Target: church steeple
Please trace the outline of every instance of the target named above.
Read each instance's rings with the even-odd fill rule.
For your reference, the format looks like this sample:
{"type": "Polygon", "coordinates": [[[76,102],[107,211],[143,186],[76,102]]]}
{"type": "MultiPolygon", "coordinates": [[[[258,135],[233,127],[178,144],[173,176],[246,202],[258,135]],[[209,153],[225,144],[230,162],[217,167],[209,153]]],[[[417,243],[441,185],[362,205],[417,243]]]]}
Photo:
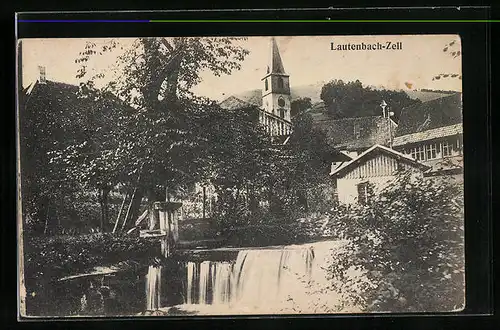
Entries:
{"type": "Polygon", "coordinates": [[[270,49],[271,53],[269,58],[270,62],[267,69],[267,74],[273,73],[276,74],[286,74],[282,61],[276,40],[273,36],[271,39],[271,45],[270,49]]]}
{"type": "Polygon", "coordinates": [[[291,101],[289,77],[285,70],[276,39],[273,36],[270,41],[270,51],[269,62],[267,66],[265,75],[262,79],[264,84],[262,94],[262,102],[264,111],[285,121],[290,122],[290,111],[291,101]]]}

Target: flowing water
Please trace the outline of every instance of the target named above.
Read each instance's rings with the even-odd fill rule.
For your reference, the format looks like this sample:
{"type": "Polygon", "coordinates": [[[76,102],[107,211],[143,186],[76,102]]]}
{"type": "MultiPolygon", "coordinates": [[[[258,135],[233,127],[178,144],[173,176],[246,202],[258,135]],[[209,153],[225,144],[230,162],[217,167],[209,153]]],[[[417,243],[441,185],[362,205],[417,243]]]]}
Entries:
{"type": "MultiPolygon", "coordinates": [[[[326,268],[334,250],[343,244],[337,241],[327,241],[309,244],[258,248],[217,249],[202,251],[197,250],[185,258],[134,270],[105,275],[77,278],[57,283],[47,288],[45,293],[40,292],[29,296],[29,310],[31,315],[61,316],[94,315],[159,315],[163,313],[174,314],[202,314],[209,315],[289,313],[297,313],[297,304],[302,311],[314,313],[324,311],[313,307],[319,296],[314,292],[314,286],[327,287],[328,283],[326,268]]],[[[327,294],[331,301],[326,304],[333,306],[338,302],[338,297],[332,292],[327,294]]]]}
{"type": "Polygon", "coordinates": [[[146,310],[155,310],[161,307],[161,282],[162,266],[155,266],[151,265],[153,266],[149,266],[148,271],[146,277],[146,310]]]}
{"type": "Polygon", "coordinates": [[[327,275],[325,271],[328,258],[335,247],[339,245],[338,242],[321,242],[309,244],[267,248],[245,249],[239,251],[235,260],[225,261],[214,261],[186,262],[184,276],[184,304],[177,307],[187,311],[194,311],[199,314],[219,314],[240,313],[244,314],[263,313],[275,313],[293,309],[293,305],[313,303],[311,299],[311,287],[316,284],[327,286],[327,275]]]}

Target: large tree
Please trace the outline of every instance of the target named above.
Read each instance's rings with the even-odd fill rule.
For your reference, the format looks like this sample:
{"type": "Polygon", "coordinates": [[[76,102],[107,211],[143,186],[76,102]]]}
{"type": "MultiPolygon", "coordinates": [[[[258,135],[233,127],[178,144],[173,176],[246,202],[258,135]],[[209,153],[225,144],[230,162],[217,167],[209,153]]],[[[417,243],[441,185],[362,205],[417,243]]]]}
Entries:
{"type": "Polygon", "coordinates": [[[263,189],[266,185],[272,166],[272,158],[273,148],[270,137],[266,134],[264,128],[259,125],[256,108],[251,107],[245,109],[231,110],[215,109],[206,120],[208,137],[205,150],[210,164],[209,174],[211,174],[207,181],[214,187],[218,197],[216,214],[223,225],[236,225],[246,221],[250,215],[255,216],[255,212],[258,207],[258,200],[263,198],[263,189]]]}
{"type": "Polygon", "coordinates": [[[325,104],[327,112],[332,118],[346,118],[382,115],[382,110],[380,106],[383,99],[388,105],[386,110],[394,112],[394,118],[397,122],[401,109],[417,102],[409,97],[404,91],[380,90],[365,86],[358,80],[351,82],[345,82],[341,80],[332,80],[323,86],[321,92],[321,98],[325,104]]]}
{"type": "Polygon", "coordinates": [[[304,111],[312,108],[312,103],[310,98],[306,97],[304,98],[300,98],[292,101],[291,104],[291,117],[294,118],[299,115],[304,111]]]}
{"type": "Polygon", "coordinates": [[[308,211],[309,207],[308,191],[312,188],[318,187],[323,183],[328,182],[330,166],[337,153],[327,142],[326,137],[323,132],[314,127],[312,117],[308,112],[303,112],[295,117],[292,133],[282,152],[281,156],[276,163],[279,164],[278,179],[276,180],[274,189],[281,193],[281,199],[289,210],[298,208],[303,208],[304,211],[308,211]]]}
{"type": "Polygon", "coordinates": [[[210,101],[197,97],[190,92],[191,88],[201,81],[200,74],[203,70],[210,70],[214,75],[228,74],[239,68],[248,51],[236,43],[243,38],[182,37],[177,38],[139,38],[125,47],[118,40],[110,40],[99,45],[94,42],[89,42],[76,61],[82,64],[77,76],[87,81],[81,85],[82,97],[105,98],[110,92],[131,107],[118,118],[108,137],[115,140],[115,144],[111,144],[104,140],[98,148],[104,147],[97,158],[88,159],[82,163],[81,167],[98,167],[101,179],[114,178],[108,182],[111,187],[119,181],[134,187],[128,213],[129,218],[135,219],[138,215],[142,199],[146,195],[150,201],[165,199],[165,190],[174,190],[179,186],[201,178],[204,160],[202,147],[206,138],[203,127],[206,111],[211,105],[210,101]],[[100,55],[121,50],[113,71],[91,75],[91,61],[100,55]],[[120,164],[113,167],[109,164],[120,164]]]}

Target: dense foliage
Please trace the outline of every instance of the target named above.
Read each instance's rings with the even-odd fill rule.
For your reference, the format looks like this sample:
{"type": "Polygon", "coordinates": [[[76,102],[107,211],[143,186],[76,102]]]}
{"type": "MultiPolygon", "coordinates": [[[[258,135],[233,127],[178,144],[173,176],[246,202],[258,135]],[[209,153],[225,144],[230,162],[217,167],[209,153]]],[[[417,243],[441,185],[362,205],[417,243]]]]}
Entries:
{"type": "Polygon", "coordinates": [[[310,98],[306,97],[305,98],[301,98],[293,100],[291,103],[291,110],[290,108],[291,113],[290,113],[292,118],[294,118],[301,113],[306,110],[311,109],[312,105],[312,102],[310,98]]]}
{"type": "Polygon", "coordinates": [[[53,236],[49,238],[31,237],[25,237],[24,260],[24,274],[27,288],[34,291],[42,283],[48,281],[54,281],[65,276],[74,275],[88,270],[96,266],[109,265],[129,260],[145,263],[150,259],[160,255],[158,240],[141,239],[133,237],[113,235],[108,232],[88,235],[72,236],[53,236]]]}
{"type": "Polygon", "coordinates": [[[411,312],[454,311],[464,308],[464,231],[462,191],[458,185],[448,180],[427,179],[415,181],[403,176],[379,195],[374,197],[365,205],[339,206],[321,216],[326,222],[313,217],[312,222],[326,234],[346,241],[340,250],[333,252],[329,270],[330,281],[328,286],[316,286],[311,283],[311,290],[320,300],[333,291],[342,297],[343,306],[338,307],[340,311],[354,307],[367,312],[411,312]]]}
{"type": "Polygon", "coordinates": [[[385,110],[395,113],[393,119],[397,122],[402,109],[420,101],[411,99],[405,92],[380,89],[374,89],[368,86],[363,86],[359,80],[347,82],[340,80],[332,80],[323,86],[321,92],[320,96],[326,107],[327,114],[334,118],[349,118],[353,117],[378,116],[382,116],[382,109],[380,105],[383,99],[388,105],[385,110]]]}
{"type": "Polygon", "coordinates": [[[22,138],[22,180],[25,229],[37,234],[53,234],[68,230],[99,227],[99,231],[109,231],[114,217],[124,223],[138,217],[144,196],[150,201],[164,200],[166,188],[173,190],[201,179],[206,165],[204,149],[207,138],[203,127],[213,102],[191,95],[190,88],[200,82],[199,72],[209,70],[216,75],[227,74],[238,69],[248,51],[235,43],[243,38],[140,38],[130,43],[109,39],[101,43],[89,42],[75,62],[82,65],[76,76],[82,79],[79,89],[69,85],[49,82],[39,88],[56,85],[45,100],[23,94],[22,104],[29,99],[30,103],[23,111],[21,120],[22,138]],[[116,64],[107,71],[95,72],[92,58],[117,53],[116,64]],[[118,219],[120,201],[112,200],[118,194],[127,197],[122,220],[118,219]]]}

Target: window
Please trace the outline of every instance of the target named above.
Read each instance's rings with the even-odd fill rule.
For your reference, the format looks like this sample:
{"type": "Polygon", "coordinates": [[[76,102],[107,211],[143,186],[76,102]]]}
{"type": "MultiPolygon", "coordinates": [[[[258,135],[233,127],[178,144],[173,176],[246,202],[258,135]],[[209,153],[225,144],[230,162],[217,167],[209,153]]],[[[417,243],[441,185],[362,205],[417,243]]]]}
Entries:
{"type": "Polygon", "coordinates": [[[286,103],[284,99],[281,97],[278,99],[278,104],[280,107],[284,107],[286,103]]]}
{"type": "Polygon", "coordinates": [[[461,139],[457,139],[456,144],[456,149],[461,155],[463,147],[463,141],[462,143],[461,139]]]}
{"type": "Polygon", "coordinates": [[[282,88],[280,89],[284,88],[284,81],[282,77],[278,77],[278,88],[282,88]]]}
{"type": "Polygon", "coordinates": [[[452,155],[453,145],[449,144],[449,142],[448,141],[444,141],[442,144],[442,156],[445,157],[450,156],[452,155]]]}
{"type": "Polygon", "coordinates": [[[285,114],[285,110],[284,109],[280,109],[280,117],[283,118],[284,118],[285,114]]]}
{"type": "Polygon", "coordinates": [[[411,157],[414,159],[416,159],[417,155],[416,157],[417,149],[415,148],[411,148],[409,154],[410,152],[411,157]]]}
{"type": "Polygon", "coordinates": [[[436,159],[437,157],[437,147],[435,143],[433,144],[429,144],[425,146],[426,152],[426,158],[427,160],[436,159]]]}
{"type": "Polygon", "coordinates": [[[372,188],[369,182],[364,182],[357,185],[358,195],[358,201],[359,203],[364,205],[364,204],[368,203],[372,195],[372,188]]]}
{"type": "Polygon", "coordinates": [[[268,89],[268,81],[266,78],[265,83],[265,91],[269,90],[268,89]]]}
{"type": "Polygon", "coordinates": [[[416,155],[415,159],[419,161],[424,161],[425,159],[425,149],[423,145],[416,147],[416,155]]]}

